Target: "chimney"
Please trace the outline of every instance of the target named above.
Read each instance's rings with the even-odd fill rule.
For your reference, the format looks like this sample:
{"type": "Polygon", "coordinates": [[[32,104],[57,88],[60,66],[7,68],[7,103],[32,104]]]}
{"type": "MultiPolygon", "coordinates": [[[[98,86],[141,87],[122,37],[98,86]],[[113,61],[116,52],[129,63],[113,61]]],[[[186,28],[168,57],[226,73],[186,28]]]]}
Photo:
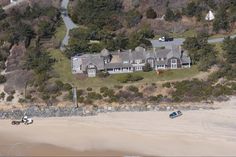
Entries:
{"type": "Polygon", "coordinates": [[[146,52],[146,49],[144,47],[144,52],[146,52]]]}
{"type": "Polygon", "coordinates": [[[118,50],[118,53],[120,53],[120,50],[118,50]]]}
{"type": "Polygon", "coordinates": [[[132,51],[132,49],[129,49],[130,54],[132,51]]]}

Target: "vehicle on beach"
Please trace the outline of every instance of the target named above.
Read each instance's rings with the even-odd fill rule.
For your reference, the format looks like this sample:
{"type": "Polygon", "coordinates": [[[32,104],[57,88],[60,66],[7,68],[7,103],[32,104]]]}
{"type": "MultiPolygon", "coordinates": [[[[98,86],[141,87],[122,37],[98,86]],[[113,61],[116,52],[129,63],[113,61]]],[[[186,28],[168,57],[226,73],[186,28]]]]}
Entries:
{"type": "Polygon", "coordinates": [[[175,38],[168,37],[162,36],[164,37],[160,37],[159,40],[160,42],[164,42],[173,41],[174,39],[175,38]]]}
{"type": "Polygon", "coordinates": [[[26,116],[25,116],[21,119],[23,120],[14,120],[10,123],[13,125],[18,125],[22,123],[24,123],[26,125],[32,124],[33,123],[33,119],[29,118],[26,116]]]}
{"type": "Polygon", "coordinates": [[[183,115],[181,111],[175,111],[177,112],[172,112],[169,116],[169,118],[174,119],[175,118],[183,115]]]}

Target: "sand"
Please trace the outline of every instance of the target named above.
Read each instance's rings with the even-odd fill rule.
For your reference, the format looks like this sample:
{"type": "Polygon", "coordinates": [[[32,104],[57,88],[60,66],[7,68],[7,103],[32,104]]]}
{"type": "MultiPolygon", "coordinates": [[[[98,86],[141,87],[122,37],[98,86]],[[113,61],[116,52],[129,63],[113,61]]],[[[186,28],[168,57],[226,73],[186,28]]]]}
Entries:
{"type": "Polygon", "coordinates": [[[236,96],[229,101],[218,104],[222,108],[215,110],[207,110],[183,111],[183,116],[175,119],[170,119],[167,115],[171,112],[131,112],[99,114],[98,116],[86,117],[49,118],[34,118],[34,124],[27,126],[23,125],[17,126],[12,126],[9,120],[0,120],[0,155],[55,155],[94,155],[99,156],[110,155],[120,155],[118,156],[131,155],[180,156],[190,156],[194,155],[201,156],[236,156],[236,96]]]}

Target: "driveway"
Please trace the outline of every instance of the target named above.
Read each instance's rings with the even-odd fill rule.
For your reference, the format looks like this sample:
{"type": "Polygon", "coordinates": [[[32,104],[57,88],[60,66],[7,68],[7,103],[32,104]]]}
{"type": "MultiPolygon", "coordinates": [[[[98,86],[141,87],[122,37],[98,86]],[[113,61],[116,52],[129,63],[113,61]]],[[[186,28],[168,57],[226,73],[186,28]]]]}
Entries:
{"type": "MultiPolygon", "coordinates": [[[[161,42],[158,40],[150,40],[154,48],[155,47],[163,47],[163,46],[167,48],[171,48],[173,44],[174,45],[182,45],[185,40],[184,38],[178,38],[174,39],[174,41],[168,42],[161,42]]],[[[216,38],[214,39],[210,39],[209,38],[208,43],[214,43],[223,42],[224,38],[216,38]]],[[[231,38],[235,38],[236,36],[236,35],[232,35],[231,38]]]]}
{"type": "Polygon", "coordinates": [[[61,48],[62,52],[64,50],[66,45],[68,45],[69,41],[69,37],[70,39],[69,34],[70,30],[74,29],[74,28],[78,27],[71,19],[68,15],[68,11],[67,9],[69,2],[69,0],[62,0],[61,4],[61,8],[64,10],[61,12],[61,16],[65,24],[66,28],[67,29],[66,34],[61,44],[60,50],[61,48]]]}

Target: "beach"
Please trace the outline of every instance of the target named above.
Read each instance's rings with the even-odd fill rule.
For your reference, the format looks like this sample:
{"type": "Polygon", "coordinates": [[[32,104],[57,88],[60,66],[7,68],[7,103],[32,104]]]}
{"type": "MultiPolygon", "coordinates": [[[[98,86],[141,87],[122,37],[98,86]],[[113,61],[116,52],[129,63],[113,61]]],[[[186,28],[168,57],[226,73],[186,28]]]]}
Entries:
{"type": "Polygon", "coordinates": [[[230,101],[215,104],[220,108],[215,110],[200,110],[184,111],[182,116],[171,120],[168,115],[172,111],[128,112],[106,113],[95,116],[81,117],[40,118],[34,118],[34,123],[28,126],[24,125],[14,126],[11,125],[11,120],[0,120],[0,155],[5,156],[21,155],[26,156],[38,155],[43,156],[51,155],[62,156],[68,155],[73,156],[114,156],[137,155],[174,156],[190,156],[194,155],[201,156],[236,156],[236,97],[232,97],[230,101]]]}

